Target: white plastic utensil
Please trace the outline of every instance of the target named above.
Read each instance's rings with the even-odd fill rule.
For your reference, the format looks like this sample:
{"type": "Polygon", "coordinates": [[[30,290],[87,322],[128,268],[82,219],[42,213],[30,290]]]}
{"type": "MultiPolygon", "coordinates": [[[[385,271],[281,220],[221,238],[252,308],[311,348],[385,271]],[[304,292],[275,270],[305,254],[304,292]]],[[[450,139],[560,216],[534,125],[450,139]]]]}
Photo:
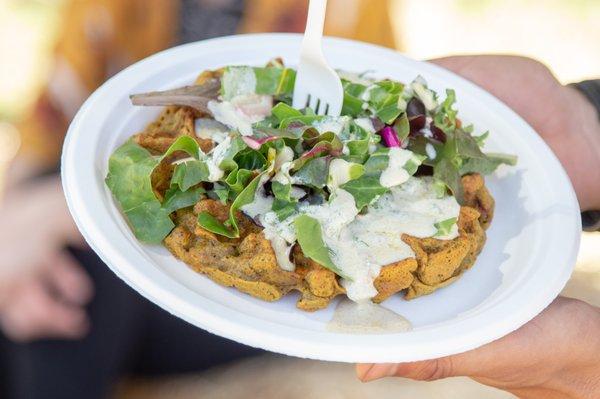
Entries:
{"type": "Polygon", "coordinates": [[[303,40],[294,91],[293,102],[293,108],[300,109],[310,107],[319,115],[340,116],[343,103],[343,88],[339,76],[327,63],[322,53],[322,39],[326,10],[327,0],[310,0],[307,23],[303,40]]]}

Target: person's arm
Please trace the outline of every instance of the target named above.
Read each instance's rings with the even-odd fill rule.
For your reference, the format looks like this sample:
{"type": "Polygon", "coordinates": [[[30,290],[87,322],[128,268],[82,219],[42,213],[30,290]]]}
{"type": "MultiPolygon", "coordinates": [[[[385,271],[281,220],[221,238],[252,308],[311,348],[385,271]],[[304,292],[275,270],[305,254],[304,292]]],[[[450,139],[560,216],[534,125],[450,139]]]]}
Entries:
{"type": "MultiPolygon", "coordinates": [[[[413,363],[397,364],[357,365],[357,374],[364,382],[387,376],[400,376],[423,380],[431,380],[454,376],[468,376],[482,383],[512,392],[522,398],[540,399],[565,398],[600,398],[600,310],[581,301],[558,298],[543,312],[520,329],[496,341],[471,351],[443,358],[413,363]]],[[[595,107],[588,97],[573,87],[561,85],[544,65],[531,59],[509,56],[465,56],[440,59],[432,61],[469,79],[495,95],[523,117],[542,137],[553,150],[565,168],[573,184],[582,210],[600,210],[600,121],[595,107]]]]}
{"type": "MultiPolygon", "coordinates": [[[[590,102],[597,110],[599,121],[600,119],[600,79],[595,80],[588,80],[573,84],[572,86],[580,91],[590,102]]],[[[600,208],[588,211],[582,213],[582,222],[585,231],[596,231],[600,230],[600,208]]]]}

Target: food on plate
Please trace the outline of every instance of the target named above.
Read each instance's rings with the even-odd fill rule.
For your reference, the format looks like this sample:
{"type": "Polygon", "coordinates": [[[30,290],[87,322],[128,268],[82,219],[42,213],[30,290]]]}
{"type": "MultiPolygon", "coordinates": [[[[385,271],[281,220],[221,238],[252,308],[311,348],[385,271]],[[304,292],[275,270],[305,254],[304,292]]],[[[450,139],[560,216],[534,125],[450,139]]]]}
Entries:
{"type": "Polygon", "coordinates": [[[447,90],[444,99],[430,89],[422,76],[407,84],[391,80],[340,72],[345,94],[341,117],[318,116],[309,108],[298,110],[290,106],[296,72],[277,59],[264,67],[232,66],[201,73],[193,85],[173,90],[132,95],[132,102],[137,105],[166,106],[157,119],[116,150],[111,157],[106,181],[138,240],[153,244],[163,243],[175,257],[216,282],[267,301],[276,301],[292,291],[300,292],[297,307],[308,312],[325,308],[335,296],[344,295],[356,302],[372,301],[378,303],[400,292],[409,300],[450,284],[473,265],[486,240],[485,231],[493,219],[494,200],[486,188],[482,175],[491,173],[501,164],[515,164],[516,158],[502,154],[486,154],[481,150],[488,133],[475,135],[473,126],[465,126],[457,116],[454,90],[447,90]]]}

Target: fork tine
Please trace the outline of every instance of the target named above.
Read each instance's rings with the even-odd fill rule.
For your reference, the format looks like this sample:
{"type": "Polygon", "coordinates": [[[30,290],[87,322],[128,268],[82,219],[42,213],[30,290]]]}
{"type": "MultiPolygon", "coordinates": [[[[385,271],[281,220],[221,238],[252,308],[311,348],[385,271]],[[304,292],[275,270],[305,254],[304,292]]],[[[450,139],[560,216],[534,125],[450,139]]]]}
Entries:
{"type": "Polygon", "coordinates": [[[317,102],[320,100],[315,96],[309,95],[309,106],[312,110],[316,112],[316,110],[317,102]]]}
{"type": "Polygon", "coordinates": [[[322,115],[321,110],[324,103],[324,102],[320,101],[322,100],[320,98],[317,103],[316,110],[315,108],[315,113],[318,115],[322,115]]]}
{"type": "Polygon", "coordinates": [[[328,103],[324,102],[326,101],[321,101],[319,108],[319,109],[317,112],[318,115],[326,115],[326,111],[328,107],[328,103]]]}

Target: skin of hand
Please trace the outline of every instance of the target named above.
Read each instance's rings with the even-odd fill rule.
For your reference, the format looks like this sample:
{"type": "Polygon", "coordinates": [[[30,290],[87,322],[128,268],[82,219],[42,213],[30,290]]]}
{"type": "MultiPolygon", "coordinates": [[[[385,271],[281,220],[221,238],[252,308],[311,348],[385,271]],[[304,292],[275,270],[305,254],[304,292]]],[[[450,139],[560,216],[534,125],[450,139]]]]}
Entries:
{"type": "Polygon", "coordinates": [[[551,148],[567,171],[576,192],[582,211],[600,209],[600,121],[596,110],[584,95],[574,88],[560,84],[548,68],[536,60],[515,56],[486,55],[482,56],[461,56],[436,59],[431,61],[472,81],[497,97],[511,108],[530,124],[551,148]]]}
{"type": "Polygon", "coordinates": [[[0,327],[7,337],[17,342],[26,342],[43,338],[80,338],[88,331],[89,323],[84,308],[93,295],[93,284],[81,267],[64,249],[65,245],[83,246],[83,240],[69,214],[58,178],[51,178],[27,187],[15,187],[8,191],[0,207],[0,252],[1,256],[0,273],[0,327]]]}
{"type": "MultiPolygon", "coordinates": [[[[522,398],[600,398],[600,333],[600,310],[581,301],[557,298],[545,311],[516,331],[498,340],[471,351],[438,359],[402,364],[357,364],[357,375],[364,382],[388,376],[400,376],[420,380],[433,380],[455,376],[468,376],[484,384],[506,390],[522,398]]],[[[544,65],[534,60],[511,56],[460,56],[433,60],[437,64],[473,81],[496,96],[523,117],[541,136],[555,153],[565,168],[573,184],[582,210],[600,209],[600,124],[596,111],[585,97],[574,88],[561,85],[544,65]]]]}
{"type": "Polygon", "coordinates": [[[438,359],[410,363],[394,364],[357,364],[357,375],[364,382],[388,376],[398,376],[427,381],[456,376],[468,376],[481,383],[508,391],[522,398],[550,399],[557,398],[600,398],[600,365],[597,360],[600,353],[600,313],[597,309],[581,301],[559,297],[537,317],[516,331],[498,340],[471,351],[438,359]]]}

